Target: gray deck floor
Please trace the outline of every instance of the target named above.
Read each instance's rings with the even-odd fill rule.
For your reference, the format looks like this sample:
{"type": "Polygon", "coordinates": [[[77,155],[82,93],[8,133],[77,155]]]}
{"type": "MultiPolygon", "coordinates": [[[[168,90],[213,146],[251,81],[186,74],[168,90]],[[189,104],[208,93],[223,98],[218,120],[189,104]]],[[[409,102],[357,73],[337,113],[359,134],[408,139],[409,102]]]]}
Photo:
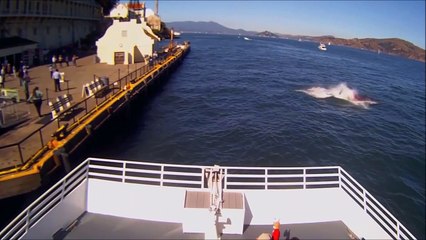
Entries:
{"type": "MultiPolygon", "coordinates": [[[[89,213],[85,213],[80,222],[64,239],[204,239],[204,233],[182,233],[182,223],[170,223],[150,221],[133,219],[104,215],[89,213]]],[[[356,239],[356,237],[351,235],[350,232],[344,223],[340,221],[335,221],[331,222],[294,224],[281,223],[281,239],[356,239]]],[[[272,233],[272,224],[270,225],[254,225],[245,226],[244,235],[228,234],[223,235],[221,239],[255,239],[263,233],[272,233]]]]}

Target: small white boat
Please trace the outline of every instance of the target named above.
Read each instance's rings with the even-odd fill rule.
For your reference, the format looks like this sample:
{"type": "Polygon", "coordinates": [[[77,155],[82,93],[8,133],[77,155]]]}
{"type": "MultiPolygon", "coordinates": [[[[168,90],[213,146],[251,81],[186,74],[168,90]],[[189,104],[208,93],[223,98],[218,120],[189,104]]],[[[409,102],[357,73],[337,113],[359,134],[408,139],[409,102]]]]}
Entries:
{"type": "Polygon", "coordinates": [[[320,44],[318,47],[318,49],[322,51],[326,51],[327,49],[325,44],[321,43],[320,44]]]}
{"type": "Polygon", "coordinates": [[[181,33],[179,32],[174,31],[173,33],[173,37],[176,38],[180,38],[181,33]]]}
{"type": "Polygon", "coordinates": [[[248,40],[246,41],[252,40],[250,38],[246,37],[244,37],[244,40],[248,40]]]}

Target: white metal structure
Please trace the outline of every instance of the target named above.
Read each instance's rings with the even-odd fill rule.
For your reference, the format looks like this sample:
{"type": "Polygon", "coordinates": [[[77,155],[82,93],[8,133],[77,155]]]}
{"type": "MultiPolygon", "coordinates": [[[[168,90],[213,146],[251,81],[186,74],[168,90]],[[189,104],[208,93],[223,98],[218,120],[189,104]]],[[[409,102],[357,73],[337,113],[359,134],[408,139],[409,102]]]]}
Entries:
{"type": "MultiPolygon", "coordinates": [[[[19,238],[30,239],[49,238],[61,232],[65,234],[75,233],[82,215],[86,213],[107,215],[129,219],[182,224],[182,231],[188,233],[204,233],[205,238],[211,237],[212,225],[210,210],[213,205],[221,209],[215,223],[218,238],[227,234],[234,234],[234,239],[245,231],[242,226],[271,225],[274,219],[281,219],[281,225],[302,224],[319,224],[331,221],[342,221],[350,233],[361,239],[414,239],[416,238],[386,209],[379,202],[342,168],[338,166],[320,167],[233,167],[166,164],[88,158],[33,203],[0,232],[0,239],[15,239],[19,238]],[[213,201],[201,200],[203,195],[216,197],[213,201]],[[191,203],[194,196],[199,196],[191,203]]],[[[332,238],[326,234],[333,229],[325,229],[325,235],[316,235],[317,238],[332,238]]],[[[72,238],[91,238],[86,235],[73,235],[72,238]]]]}

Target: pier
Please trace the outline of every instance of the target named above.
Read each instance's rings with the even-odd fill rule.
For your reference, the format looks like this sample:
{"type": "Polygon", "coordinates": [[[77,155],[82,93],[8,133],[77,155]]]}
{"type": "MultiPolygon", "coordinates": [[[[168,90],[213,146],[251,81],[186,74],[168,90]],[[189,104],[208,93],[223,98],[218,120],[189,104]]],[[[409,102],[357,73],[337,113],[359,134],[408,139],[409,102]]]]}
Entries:
{"type": "Polygon", "coordinates": [[[26,103],[22,87],[19,86],[19,80],[12,77],[7,78],[6,87],[19,88],[20,102],[14,105],[29,112],[29,119],[3,133],[0,137],[0,199],[30,192],[41,186],[42,179],[46,176],[59,169],[70,171],[69,156],[80,148],[91,135],[113,116],[119,114],[124,109],[129,106],[134,99],[142,95],[144,91],[154,84],[161,81],[177,64],[181,62],[190,49],[189,42],[178,46],[162,55],[152,64],[139,63],[127,65],[110,65],[95,63],[96,55],[92,55],[79,59],[76,66],[64,64],[58,67],[59,72],[64,72],[64,77],[60,92],[53,91],[54,83],[50,76],[48,65],[38,66],[29,70],[31,81],[29,87],[31,91],[37,85],[43,93],[42,117],[38,117],[34,105],[26,103]],[[56,106],[56,112],[48,105],[50,104],[56,106]]]}

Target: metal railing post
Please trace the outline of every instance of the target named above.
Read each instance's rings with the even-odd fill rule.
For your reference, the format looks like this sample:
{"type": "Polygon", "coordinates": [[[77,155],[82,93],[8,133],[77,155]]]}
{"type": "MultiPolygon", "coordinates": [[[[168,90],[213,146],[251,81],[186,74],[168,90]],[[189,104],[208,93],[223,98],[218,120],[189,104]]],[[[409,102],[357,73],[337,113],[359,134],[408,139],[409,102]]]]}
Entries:
{"type": "Polygon", "coordinates": [[[303,189],[306,189],[306,168],[303,168],[303,189]]]}
{"type": "Polygon", "coordinates": [[[126,176],[125,175],[127,167],[127,162],[125,162],[123,163],[122,176],[122,182],[125,183],[125,178],[126,176]]]}
{"type": "Polygon", "coordinates": [[[42,148],[44,144],[43,139],[42,133],[41,129],[39,130],[41,145],[42,148]]]}
{"type": "Polygon", "coordinates": [[[264,176],[264,181],[265,185],[264,189],[267,190],[268,188],[268,184],[267,180],[268,178],[267,177],[268,169],[265,169],[264,176]]]}
{"type": "Polygon", "coordinates": [[[161,169],[160,180],[160,186],[163,186],[163,179],[164,169],[164,165],[161,165],[161,169]]]}
{"type": "Polygon", "coordinates": [[[46,104],[49,105],[49,91],[48,90],[50,89],[46,88],[46,104]]]}
{"type": "Polygon", "coordinates": [[[21,143],[20,143],[17,145],[20,157],[21,163],[22,164],[24,164],[23,156],[21,146],[20,147],[21,143]]]}

